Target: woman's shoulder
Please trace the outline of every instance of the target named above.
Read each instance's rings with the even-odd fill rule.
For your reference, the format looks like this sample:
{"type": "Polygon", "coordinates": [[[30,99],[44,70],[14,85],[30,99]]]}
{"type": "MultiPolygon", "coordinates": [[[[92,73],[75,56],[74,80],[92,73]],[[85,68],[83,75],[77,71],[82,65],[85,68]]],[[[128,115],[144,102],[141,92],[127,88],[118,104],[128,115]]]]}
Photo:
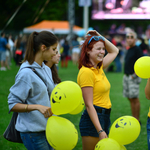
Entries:
{"type": "Polygon", "coordinates": [[[85,73],[83,74],[89,74],[93,73],[92,69],[84,66],[81,67],[79,72],[81,73],[79,74],[83,73],[81,74],[85,73]]]}
{"type": "Polygon", "coordinates": [[[21,79],[26,81],[27,80],[30,78],[32,78],[33,75],[34,77],[34,73],[31,67],[23,67],[25,68],[21,68],[18,72],[16,76],[16,79],[21,79]]]}

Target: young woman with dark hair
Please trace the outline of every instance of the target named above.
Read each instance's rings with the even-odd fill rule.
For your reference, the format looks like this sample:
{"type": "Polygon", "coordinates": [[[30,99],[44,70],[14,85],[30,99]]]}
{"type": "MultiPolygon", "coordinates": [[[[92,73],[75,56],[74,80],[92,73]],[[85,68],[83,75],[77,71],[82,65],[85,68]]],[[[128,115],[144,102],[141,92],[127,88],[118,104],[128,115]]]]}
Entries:
{"type": "Polygon", "coordinates": [[[32,150],[36,149],[37,150],[52,150],[52,148],[47,141],[45,133],[47,121],[48,117],[52,116],[50,101],[50,97],[51,93],[55,86],[55,85],[52,79],[52,75],[49,67],[44,64],[43,60],[49,61],[56,55],[58,40],[56,36],[50,32],[46,31],[42,31],[38,33],[34,32],[30,35],[28,40],[27,47],[24,60],[17,74],[15,79],[15,83],[10,89],[10,93],[8,97],[8,103],[10,111],[18,112],[18,115],[16,123],[16,130],[20,132],[21,138],[26,148],[32,150]]]}

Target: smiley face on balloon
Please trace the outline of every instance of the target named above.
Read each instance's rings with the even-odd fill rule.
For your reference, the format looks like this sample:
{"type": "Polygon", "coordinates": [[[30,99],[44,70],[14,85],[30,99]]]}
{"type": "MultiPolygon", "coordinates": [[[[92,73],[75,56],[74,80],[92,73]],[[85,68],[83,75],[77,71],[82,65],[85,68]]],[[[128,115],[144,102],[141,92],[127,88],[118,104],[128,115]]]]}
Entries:
{"type": "Polygon", "coordinates": [[[140,133],[140,125],[138,120],[132,116],[123,116],[119,118],[118,118],[112,125],[110,129],[109,136],[109,138],[111,138],[115,140],[121,145],[126,145],[131,143],[135,140],[136,140],[140,133]]]}
{"type": "Polygon", "coordinates": [[[120,145],[114,140],[110,138],[105,138],[101,140],[96,144],[96,145],[94,150],[120,150],[120,145]]]}
{"type": "Polygon", "coordinates": [[[58,87],[54,90],[56,91],[52,94],[52,103],[61,103],[61,101],[65,100],[66,96],[65,93],[63,93],[61,89],[58,87]]]}
{"type": "Polygon", "coordinates": [[[128,126],[132,126],[131,125],[130,119],[129,121],[126,117],[124,117],[122,118],[116,122],[116,123],[115,127],[118,128],[124,128],[128,126]]]}
{"type": "Polygon", "coordinates": [[[53,114],[57,115],[66,114],[71,112],[77,108],[77,105],[78,107],[82,98],[82,93],[81,89],[78,84],[72,81],[64,81],[62,82],[57,85],[56,86],[53,90],[51,94],[50,100],[51,104],[51,107],[53,114]]]}

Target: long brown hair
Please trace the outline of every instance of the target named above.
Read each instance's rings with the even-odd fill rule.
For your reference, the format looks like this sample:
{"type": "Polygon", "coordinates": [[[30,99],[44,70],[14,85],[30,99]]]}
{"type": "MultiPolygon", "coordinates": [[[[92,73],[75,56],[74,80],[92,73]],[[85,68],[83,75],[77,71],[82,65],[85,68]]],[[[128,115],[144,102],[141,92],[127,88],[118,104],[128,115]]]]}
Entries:
{"type": "MultiPolygon", "coordinates": [[[[89,40],[93,37],[91,36],[87,36],[87,37],[84,42],[81,46],[81,52],[79,62],[78,68],[80,69],[82,66],[82,65],[89,68],[92,67],[93,67],[93,65],[90,60],[89,57],[89,56],[88,52],[92,50],[94,44],[98,42],[99,41],[103,42],[105,46],[105,42],[104,41],[100,39],[98,41],[92,40],[88,45],[89,40]]],[[[97,66],[99,66],[99,69],[101,67],[102,63],[103,62],[99,62],[97,66]]]]}
{"type": "Polygon", "coordinates": [[[55,84],[57,84],[61,82],[61,79],[59,78],[57,68],[55,64],[53,64],[51,68],[52,73],[52,77],[55,84]]]}
{"type": "Polygon", "coordinates": [[[40,31],[42,32],[37,33],[39,32],[35,32],[31,33],[31,34],[28,39],[26,52],[25,53],[25,57],[23,62],[28,61],[30,65],[31,64],[33,63],[35,58],[35,54],[40,50],[40,47],[43,43],[47,48],[53,45],[58,42],[58,40],[56,36],[52,33],[48,31],[40,31]]]}

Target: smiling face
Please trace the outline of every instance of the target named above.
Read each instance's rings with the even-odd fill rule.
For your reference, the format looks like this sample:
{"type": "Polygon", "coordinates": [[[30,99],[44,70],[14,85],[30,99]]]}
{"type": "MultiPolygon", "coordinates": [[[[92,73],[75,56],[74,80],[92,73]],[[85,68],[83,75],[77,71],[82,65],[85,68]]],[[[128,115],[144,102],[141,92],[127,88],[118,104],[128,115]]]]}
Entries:
{"type": "Polygon", "coordinates": [[[126,118],[124,118],[126,117],[122,118],[116,123],[115,127],[118,128],[124,128],[128,126],[131,126],[131,122],[126,118]]]}
{"type": "Polygon", "coordinates": [[[80,103],[80,101],[82,97],[82,93],[81,89],[78,84],[72,81],[64,81],[56,85],[52,92],[50,97],[51,107],[53,114],[57,115],[64,114],[68,113],[74,110],[80,103]]]}
{"type": "Polygon", "coordinates": [[[60,59],[60,55],[57,49],[56,51],[56,55],[52,57],[53,58],[49,61],[45,62],[45,63],[50,69],[54,64],[58,64],[60,59]]]}
{"type": "Polygon", "coordinates": [[[105,47],[103,42],[99,41],[97,42],[93,45],[93,46],[92,50],[88,52],[91,63],[94,65],[95,68],[99,62],[103,61],[103,59],[105,52],[105,47]]]}
{"type": "Polygon", "coordinates": [[[58,43],[55,43],[55,44],[47,48],[43,53],[44,60],[49,61],[51,60],[53,56],[55,56],[57,51],[57,47],[58,43]]]}
{"type": "Polygon", "coordinates": [[[65,101],[63,100],[67,97],[66,96],[58,86],[53,93],[52,96],[52,103],[61,103],[61,101],[65,101]]]}
{"type": "Polygon", "coordinates": [[[60,55],[61,56],[59,52],[58,51],[57,49],[56,54],[56,55],[52,57],[51,61],[53,65],[54,64],[58,64],[60,59],[60,55]]]}

